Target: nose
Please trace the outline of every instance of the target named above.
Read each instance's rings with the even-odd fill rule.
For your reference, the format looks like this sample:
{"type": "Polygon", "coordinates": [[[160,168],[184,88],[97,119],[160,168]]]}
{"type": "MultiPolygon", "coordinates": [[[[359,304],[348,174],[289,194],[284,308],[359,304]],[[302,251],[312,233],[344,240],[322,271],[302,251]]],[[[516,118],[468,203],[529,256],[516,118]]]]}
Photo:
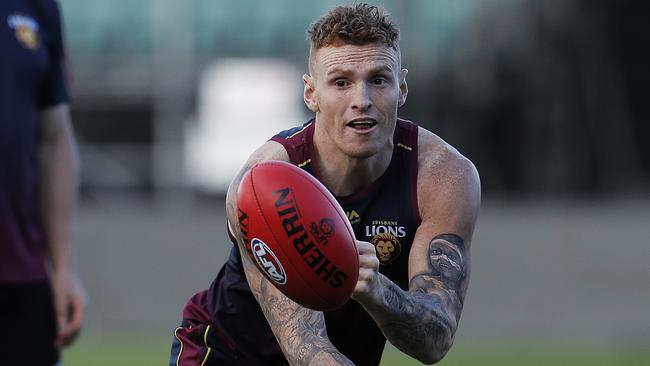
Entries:
{"type": "Polygon", "coordinates": [[[370,93],[370,89],[366,83],[359,83],[354,89],[353,93],[354,93],[352,101],[352,109],[357,110],[361,112],[364,112],[368,110],[372,107],[372,102],[370,93]]]}

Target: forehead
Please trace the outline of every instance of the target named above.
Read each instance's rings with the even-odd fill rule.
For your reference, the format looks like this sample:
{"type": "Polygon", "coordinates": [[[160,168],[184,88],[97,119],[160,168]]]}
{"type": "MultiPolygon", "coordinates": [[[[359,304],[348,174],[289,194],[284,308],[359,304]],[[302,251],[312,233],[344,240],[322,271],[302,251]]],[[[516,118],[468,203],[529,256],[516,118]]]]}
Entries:
{"type": "Polygon", "coordinates": [[[459,249],[455,246],[449,243],[448,241],[441,238],[436,238],[430,242],[430,247],[434,246],[445,250],[457,252],[460,256],[460,252],[459,249]]]}
{"type": "Polygon", "coordinates": [[[325,46],[312,51],[311,58],[311,66],[318,72],[327,74],[338,71],[352,72],[365,69],[384,68],[394,71],[398,71],[400,66],[399,53],[396,49],[383,44],[353,45],[346,44],[337,46],[325,46]]]}

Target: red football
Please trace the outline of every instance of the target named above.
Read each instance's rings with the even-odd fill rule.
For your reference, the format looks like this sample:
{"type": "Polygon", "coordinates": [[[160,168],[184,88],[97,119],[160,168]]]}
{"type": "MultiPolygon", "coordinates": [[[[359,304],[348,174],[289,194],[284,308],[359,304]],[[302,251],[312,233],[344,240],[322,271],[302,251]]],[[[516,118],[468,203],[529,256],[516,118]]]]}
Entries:
{"type": "Polygon", "coordinates": [[[281,291],[288,297],[306,307],[321,311],[332,310],[341,306],[348,300],[358,280],[359,265],[353,230],[343,210],[328,190],[318,181],[300,168],[282,161],[268,161],[254,165],[244,176],[237,191],[237,197],[242,235],[247,245],[248,253],[262,273],[281,291]]]}

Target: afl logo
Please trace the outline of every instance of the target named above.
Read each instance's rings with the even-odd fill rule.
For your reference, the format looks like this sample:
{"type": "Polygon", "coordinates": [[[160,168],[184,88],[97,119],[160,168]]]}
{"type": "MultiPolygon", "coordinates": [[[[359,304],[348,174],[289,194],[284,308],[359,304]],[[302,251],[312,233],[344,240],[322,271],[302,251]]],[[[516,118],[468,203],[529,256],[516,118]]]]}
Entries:
{"type": "Polygon", "coordinates": [[[267,245],[262,240],[255,238],[251,240],[251,247],[253,256],[257,262],[260,269],[264,271],[270,279],[279,284],[282,285],[286,284],[287,280],[286,274],[281,264],[275,255],[267,245]]]}

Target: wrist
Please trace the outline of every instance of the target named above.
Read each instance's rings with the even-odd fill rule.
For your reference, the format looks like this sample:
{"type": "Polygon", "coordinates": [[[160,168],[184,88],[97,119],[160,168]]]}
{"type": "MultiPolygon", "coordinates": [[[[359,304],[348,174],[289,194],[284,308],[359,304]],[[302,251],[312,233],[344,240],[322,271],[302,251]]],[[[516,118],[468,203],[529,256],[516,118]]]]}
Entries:
{"type": "Polygon", "coordinates": [[[72,276],[72,272],[70,267],[67,263],[50,261],[48,271],[50,277],[54,280],[60,281],[64,281],[69,280],[72,276]]]}
{"type": "Polygon", "coordinates": [[[361,294],[357,294],[354,299],[358,302],[371,314],[379,310],[383,309],[387,306],[386,293],[386,281],[391,281],[379,273],[375,281],[373,281],[372,285],[369,290],[361,294]]]}
{"type": "Polygon", "coordinates": [[[71,265],[68,244],[67,240],[55,239],[50,239],[48,257],[48,265],[51,271],[58,273],[63,273],[70,272],[71,265]]]}

